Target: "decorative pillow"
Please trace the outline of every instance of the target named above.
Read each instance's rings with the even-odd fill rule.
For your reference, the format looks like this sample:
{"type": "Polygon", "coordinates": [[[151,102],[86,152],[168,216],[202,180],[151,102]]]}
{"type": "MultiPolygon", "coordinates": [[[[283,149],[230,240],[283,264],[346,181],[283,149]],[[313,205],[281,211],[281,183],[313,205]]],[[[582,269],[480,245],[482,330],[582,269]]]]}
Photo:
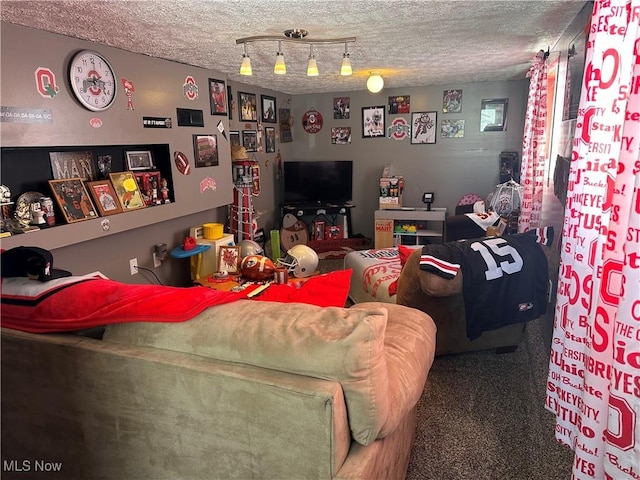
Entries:
{"type": "Polygon", "coordinates": [[[273,284],[262,293],[255,297],[256,300],[288,303],[293,302],[311,304],[323,307],[331,307],[329,306],[342,307],[345,305],[349,292],[352,269],[347,269],[314,276],[303,282],[286,284],[281,285],[273,284]]]}
{"type": "Polygon", "coordinates": [[[208,309],[188,322],[171,324],[153,323],[134,323],[109,325],[102,340],[129,345],[142,346],[188,353],[211,358],[340,382],[344,391],[352,436],[357,442],[366,445],[374,441],[387,421],[389,414],[389,382],[384,350],[384,340],[388,312],[383,308],[353,309],[315,306],[296,303],[287,304],[243,300],[208,309]]]}
{"type": "MultiPolygon", "coordinates": [[[[410,248],[403,245],[399,245],[397,247],[401,265],[401,269],[404,267],[409,257],[415,250],[415,248],[410,248]]],[[[388,286],[389,295],[391,296],[397,294],[397,288],[398,280],[397,278],[388,286]]]]}

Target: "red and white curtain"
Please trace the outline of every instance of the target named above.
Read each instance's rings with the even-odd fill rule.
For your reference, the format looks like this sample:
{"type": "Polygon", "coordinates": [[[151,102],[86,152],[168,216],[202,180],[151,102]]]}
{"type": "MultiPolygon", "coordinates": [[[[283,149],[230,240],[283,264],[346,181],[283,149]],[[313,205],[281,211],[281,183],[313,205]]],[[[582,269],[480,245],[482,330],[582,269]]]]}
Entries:
{"type": "Polygon", "coordinates": [[[521,209],[518,221],[518,231],[522,232],[539,227],[542,205],[546,159],[547,158],[546,139],[547,97],[547,84],[548,68],[545,53],[541,50],[533,60],[527,75],[530,79],[528,101],[525,118],[521,168],[522,200],[521,209]]]}
{"type": "Polygon", "coordinates": [[[575,450],[572,479],[640,479],[640,143],[640,0],[595,1],[588,42],[579,112],[577,120],[561,246],[562,252],[547,391],[546,407],[556,415],[556,438],[575,450]]]}

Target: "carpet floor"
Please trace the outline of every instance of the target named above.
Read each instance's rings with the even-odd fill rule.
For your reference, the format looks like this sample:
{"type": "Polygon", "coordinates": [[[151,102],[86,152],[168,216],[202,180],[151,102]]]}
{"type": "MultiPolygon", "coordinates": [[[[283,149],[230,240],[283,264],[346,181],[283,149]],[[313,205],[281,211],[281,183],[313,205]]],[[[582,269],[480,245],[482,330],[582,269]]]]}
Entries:
{"type": "Polygon", "coordinates": [[[406,480],[562,480],[570,478],[573,453],[569,448],[556,442],[554,438],[554,417],[544,407],[548,359],[539,322],[535,320],[527,324],[523,341],[514,353],[500,355],[487,351],[437,357],[431,370],[418,409],[417,431],[406,480]]]}

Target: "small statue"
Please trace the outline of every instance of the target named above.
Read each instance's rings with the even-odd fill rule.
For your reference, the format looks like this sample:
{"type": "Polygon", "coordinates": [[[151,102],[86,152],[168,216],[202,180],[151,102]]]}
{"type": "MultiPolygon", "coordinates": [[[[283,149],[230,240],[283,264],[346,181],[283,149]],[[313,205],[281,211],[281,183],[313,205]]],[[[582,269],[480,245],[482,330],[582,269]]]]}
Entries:
{"type": "Polygon", "coordinates": [[[166,204],[170,203],[169,194],[168,182],[166,178],[161,178],[161,182],[160,195],[162,202],[166,204]]]}

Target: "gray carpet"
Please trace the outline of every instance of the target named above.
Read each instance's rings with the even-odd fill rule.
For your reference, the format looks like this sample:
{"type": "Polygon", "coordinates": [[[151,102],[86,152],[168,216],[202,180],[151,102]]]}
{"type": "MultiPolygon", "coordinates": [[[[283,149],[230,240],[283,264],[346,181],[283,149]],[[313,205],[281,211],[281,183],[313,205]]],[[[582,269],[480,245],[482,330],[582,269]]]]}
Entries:
{"type": "Polygon", "coordinates": [[[548,362],[540,325],[538,320],[528,323],[523,341],[514,353],[498,355],[491,351],[436,357],[419,404],[417,430],[406,480],[485,480],[562,480],[570,478],[573,453],[569,448],[557,443],[554,438],[554,416],[544,409],[545,390],[548,362]]]}
{"type": "MultiPolygon", "coordinates": [[[[548,367],[548,355],[540,320],[528,322],[522,343],[514,353],[497,355],[492,351],[487,351],[437,357],[429,374],[423,395],[418,406],[418,424],[406,480],[564,480],[570,478],[573,453],[570,449],[557,443],[554,438],[554,416],[544,409],[545,389],[548,367]]],[[[320,260],[319,269],[322,273],[342,268],[343,260],[320,260]]]]}

